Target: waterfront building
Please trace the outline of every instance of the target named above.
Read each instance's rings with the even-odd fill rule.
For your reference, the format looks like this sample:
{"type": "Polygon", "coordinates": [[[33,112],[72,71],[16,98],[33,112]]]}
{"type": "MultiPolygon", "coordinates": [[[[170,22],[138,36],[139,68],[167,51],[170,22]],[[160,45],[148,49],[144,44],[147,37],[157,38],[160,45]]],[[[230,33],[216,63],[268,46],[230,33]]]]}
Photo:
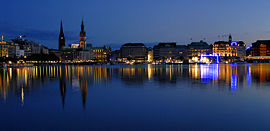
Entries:
{"type": "Polygon", "coordinates": [[[25,54],[25,56],[31,56],[32,52],[32,47],[30,41],[21,39],[17,41],[19,44],[21,49],[22,48],[24,50],[25,54]]]}
{"type": "Polygon", "coordinates": [[[59,58],[61,58],[62,53],[63,52],[55,49],[49,49],[49,54],[52,54],[59,58]]]}
{"type": "Polygon", "coordinates": [[[212,45],[210,45],[207,43],[201,40],[200,42],[192,42],[192,43],[187,45],[187,55],[189,58],[196,57],[200,57],[202,55],[207,55],[212,54],[212,45]]]}
{"type": "Polygon", "coordinates": [[[213,44],[213,53],[214,55],[218,55],[222,58],[221,59],[227,60],[228,59],[230,61],[234,61],[234,59],[243,60],[241,61],[245,60],[246,56],[246,44],[242,41],[232,41],[232,38],[230,34],[229,39],[229,41],[218,41],[213,44]]]}
{"type": "Polygon", "coordinates": [[[59,39],[59,44],[58,42],[59,46],[58,49],[61,50],[65,47],[65,38],[63,30],[62,20],[61,22],[60,30],[59,39]]]}
{"type": "Polygon", "coordinates": [[[147,62],[153,62],[154,60],[154,58],[153,49],[151,48],[146,49],[148,50],[147,57],[147,62]]]}
{"type": "Polygon", "coordinates": [[[97,62],[108,62],[111,54],[111,48],[106,46],[102,47],[92,47],[92,49],[94,56],[94,61],[97,62]]]}
{"type": "Polygon", "coordinates": [[[91,51],[87,50],[81,50],[80,52],[79,50],[79,55],[78,59],[81,61],[91,61],[89,60],[93,59],[93,55],[91,51]]]}
{"type": "Polygon", "coordinates": [[[31,44],[31,54],[49,54],[49,49],[46,47],[40,44],[36,44],[35,43],[31,44]]]}
{"type": "MultiPolygon", "coordinates": [[[[67,48],[62,48],[61,61],[70,62],[88,62],[94,59],[95,59],[93,51],[92,44],[87,44],[86,41],[86,33],[84,29],[84,23],[82,19],[81,29],[79,39],[79,44],[72,44],[67,48]]],[[[61,27],[62,29],[62,24],[61,27]]]]}
{"type": "Polygon", "coordinates": [[[253,48],[251,46],[253,45],[249,46],[251,47],[247,47],[246,52],[246,56],[248,57],[252,56],[253,50],[252,52],[253,48]]]}
{"type": "Polygon", "coordinates": [[[18,51],[20,49],[18,45],[19,44],[17,44],[13,42],[6,43],[8,44],[8,57],[15,58],[16,56],[16,51],[18,51]]]}
{"type": "MultiPolygon", "coordinates": [[[[193,42],[189,44],[186,46],[186,50],[185,54],[181,57],[183,59],[184,56],[184,60],[188,60],[190,64],[191,63],[199,63],[197,62],[207,63],[212,60],[206,59],[207,58],[202,59],[201,56],[203,56],[207,55],[212,54],[212,45],[210,45],[207,43],[201,40],[200,42],[193,42]]],[[[184,50],[183,48],[182,50],[184,50]]]]}
{"type": "Polygon", "coordinates": [[[7,40],[4,40],[4,39],[3,35],[1,41],[0,45],[0,49],[1,53],[0,51],[0,57],[8,57],[8,51],[9,45],[7,40]]]}
{"type": "Polygon", "coordinates": [[[121,58],[121,54],[120,50],[116,50],[112,51],[110,59],[111,62],[119,62],[121,58]]]}
{"type": "Polygon", "coordinates": [[[2,40],[0,42],[0,50],[1,52],[0,57],[4,57],[17,58],[25,56],[24,50],[20,48],[22,47],[17,43],[16,43],[13,41],[8,39],[4,39],[3,35],[2,37],[2,40]]]}
{"type": "Polygon", "coordinates": [[[62,48],[61,61],[70,62],[86,62],[90,61],[94,59],[94,55],[93,54],[92,49],[82,48],[64,48],[63,50],[62,48]]]}
{"type": "Polygon", "coordinates": [[[254,43],[252,43],[252,49],[251,47],[252,52],[251,55],[254,56],[270,56],[270,40],[258,40],[254,43]]]}
{"type": "Polygon", "coordinates": [[[24,50],[20,48],[20,47],[17,43],[11,42],[10,42],[8,46],[8,56],[13,58],[17,58],[25,56],[24,55],[24,50]]]}
{"type": "Polygon", "coordinates": [[[177,59],[185,59],[187,56],[187,46],[185,45],[176,45],[177,55],[177,59]]]}
{"type": "Polygon", "coordinates": [[[84,29],[84,23],[82,19],[82,21],[81,28],[79,42],[80,46],[78,47],[82,48],[86,48],[86,33],[84,29]]]}
{"type": "Polygon", "coordinates": [[[71,48],[63,48],[61,54],[61,59],[59,60],[66,62],[72,62],[77,60],[77,56],[80,55],[77,53],[79,52],[75,50],[77,49],[71,48]]]}
{"type": "Polygon", "coordinates": [[[154,56],[154,60],[163,61],[167,61],[167,60],[171,61],[171,60],[176,58],[177,56],[177,54],[176,43],[172,42],[173,43],[159,43],[158,45],[154,46],[153,51],[154,56]]]}
{"type": "Polygon", "coordinates": [[[31,56],[33,54],[49,54],[49,49],[45,46],[41,44],[36,43],[36,42],[23,39],[19,38],[11,40],[16,44],[14,45],[18,45],[20,50],[23,50],[24,52],[24,56],[31,56]]]}
{"type": "Polygon", "coordinates": [[[147,55],[148,51],[146,47],[143,43],[128,43],[123,45],[122,45],[120,49],[121,55],[121,57],[123,61],[128,60],[135,60],[135,62],[145,62],[147,59],[147,55]]]}
{"type": "Polygon", "coordinates": [[[25,56],[24,52],[25,51],[19,48],[21,47],[17,46],[16,46],[16,56],[17,58],[24,57],[25,56]]]}
{"type": "Polygon", "coordinates": [[[237,57],[241,58],[239,59],[243,61],[246,59],[246,45],[243,41],[239,41],[234,44],[238,45],[236,46],[237,52],[237,57]]]}

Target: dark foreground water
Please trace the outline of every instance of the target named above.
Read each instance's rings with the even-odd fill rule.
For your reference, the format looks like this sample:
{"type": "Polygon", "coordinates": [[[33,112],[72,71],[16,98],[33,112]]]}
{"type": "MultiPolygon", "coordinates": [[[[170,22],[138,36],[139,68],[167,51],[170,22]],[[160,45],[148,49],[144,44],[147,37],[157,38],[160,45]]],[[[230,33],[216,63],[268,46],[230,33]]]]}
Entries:
{"type": "Polygon", "coordinates": [[[128,66],[126,65],[120,66],[47,66],[0,70],[0,130],[19,130],[23,129],[30,130],[62,130],[66,129],[77,130],[202,130],[270,130],[270,64],[246,64],[244,65],[184,65],[174,66],[170,65],[164,66],[146,65],[128,66]]]}

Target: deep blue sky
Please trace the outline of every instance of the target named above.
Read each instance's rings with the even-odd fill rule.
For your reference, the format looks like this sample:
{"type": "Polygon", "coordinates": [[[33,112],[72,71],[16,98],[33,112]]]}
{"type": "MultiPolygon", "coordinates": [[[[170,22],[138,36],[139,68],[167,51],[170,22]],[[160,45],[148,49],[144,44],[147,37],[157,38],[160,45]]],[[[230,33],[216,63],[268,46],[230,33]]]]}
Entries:
{"type": "Polygon", "coordinates": [[[78,41],[81,21],[83,17],[88,39],[88,43],[92,43],[96,46],[110,45],[114,47],[117,47],[126,42],[140,42],[147,43],[175,41],[179,44],[188,44],[192,41],[198,41],[205,38],[209,45],[216,40],[223,40],[226,39],[218,36],[231,33],[234,40],[242,40],[249,44],[258,39],[270,39],[270,0],[41,0],[3,0],[1,4],[0,27],[0,32],[7,36],[11,37],[21,34],[26,34],[29,39],[36,40],[51,48],[57,48],[60,23],[62,18],[67,45],[78,41]]]}

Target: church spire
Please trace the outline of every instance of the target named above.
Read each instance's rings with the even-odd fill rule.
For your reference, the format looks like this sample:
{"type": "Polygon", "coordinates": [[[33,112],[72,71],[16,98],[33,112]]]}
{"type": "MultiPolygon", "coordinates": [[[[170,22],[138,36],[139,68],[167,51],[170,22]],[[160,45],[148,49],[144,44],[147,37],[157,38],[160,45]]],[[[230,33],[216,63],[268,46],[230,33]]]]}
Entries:
{"type": "Polygon", "coordinates": [[[232,42],[232,37],[230,33],[229,38],[229,42],[232,42]]]}
{"type": "Polygon", "coordinates": [[[84,23],[82,18],[81,29],[81,31],[84,32],[84,23]]]}
{"type": "Polygon", "coordinates": [[[80,48],[86,48],[86,33],[84,29],[84,22],[82,18],[81,29],[79,41],[80,43],[80,48]]]}
{"type": "Polygon", "coordinates": [[[63,34],[63,30],[62,19],[61,21],[61,25],[60,30],[60,34],[63,34]]]}
{"type": "Polygon", "coordinates": [[[59,38],[59,48],[57,49],[62,50],[65,46],[65,38],[63,30],[62,19],[61,21],[60,31],[59,38]]]}

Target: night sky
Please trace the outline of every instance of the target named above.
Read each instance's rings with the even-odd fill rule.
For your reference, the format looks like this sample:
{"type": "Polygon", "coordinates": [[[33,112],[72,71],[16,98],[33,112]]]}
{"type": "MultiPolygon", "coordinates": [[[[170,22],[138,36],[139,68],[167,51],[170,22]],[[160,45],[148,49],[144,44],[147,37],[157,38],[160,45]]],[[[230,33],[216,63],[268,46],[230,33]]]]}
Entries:
{"type": "Polygon", "coordinates": [[[66,38],[66,45],[78,42],[81,22],[83,17],[85,24],[85,29],[87,33],[87,43],[91,43],[95,46],[109,45],[116,49],[122,44],[128,42],[142,42],[149,46],[157,42],[167,42],[174,41],[180,44],[188,44],[192,41],[197,41],[204,39],[210,44],[217,40],[223,40],[227,39],[226,34],[232,33],[233,40],[243,40],[249,45],[258,39],[270,39],[270,0],[41,0],[3,0],[1,4],[0,27],[0,33],[9,38],[19,35],[26,35],[27,39],[31,39],[41,43],[51,48],[58,48],[58,38],[61,18],[63,21],[64,31],[66,38]]]}

